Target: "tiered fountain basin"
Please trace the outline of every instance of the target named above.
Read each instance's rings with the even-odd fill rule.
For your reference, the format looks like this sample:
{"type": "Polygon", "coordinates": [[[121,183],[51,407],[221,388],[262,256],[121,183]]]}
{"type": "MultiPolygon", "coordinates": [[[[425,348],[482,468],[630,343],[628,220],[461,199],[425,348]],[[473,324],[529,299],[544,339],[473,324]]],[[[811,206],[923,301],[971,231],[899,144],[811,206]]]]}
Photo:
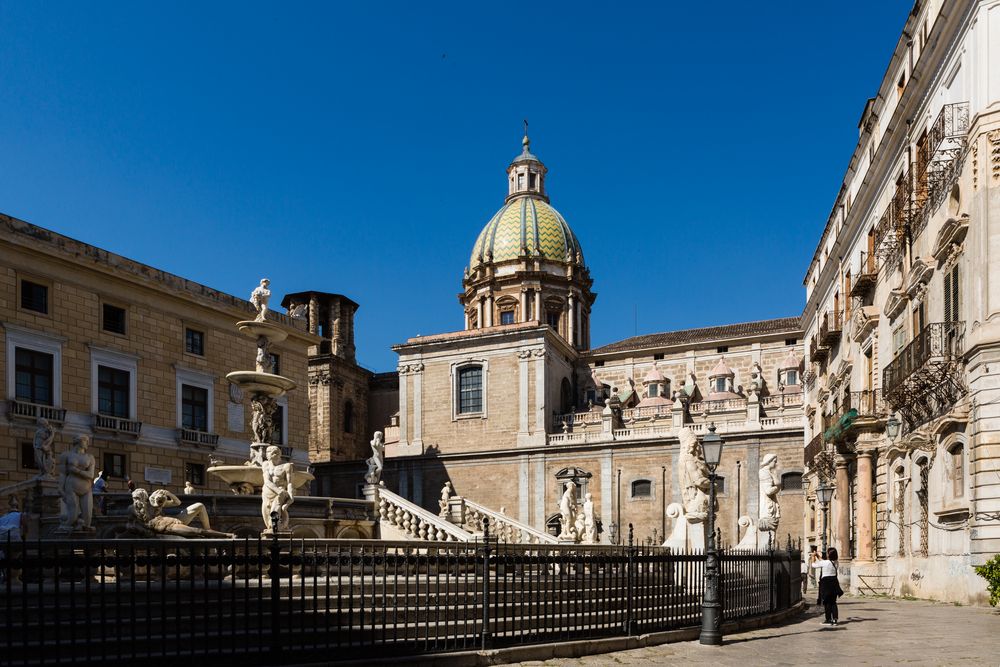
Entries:
{"type": "MultiPolygon", "coordinates": [[[[235,490],[241,489],[244,484],[248,483],[256,489],[260,489],[263,485],[263,472],[260,467],[253,465],[222,465],[209,467],[206,471],[225,481],[235,490]]],[[[306,471],[294,470],[293,484],[295,489],[303,488],[314,479],[313,475],[306,471]]]]}

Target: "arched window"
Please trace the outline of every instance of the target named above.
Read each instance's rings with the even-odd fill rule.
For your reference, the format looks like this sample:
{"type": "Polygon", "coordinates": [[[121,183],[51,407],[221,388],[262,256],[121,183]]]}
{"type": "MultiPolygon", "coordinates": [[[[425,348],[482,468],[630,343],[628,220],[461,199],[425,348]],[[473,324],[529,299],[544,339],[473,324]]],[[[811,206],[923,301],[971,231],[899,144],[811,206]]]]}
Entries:
{"type": "Polygon", "coordinates": [[[952,488],[954,497],[959,498],[963,497],[965,492],[964,475],[964,446],[961,442],[952,446],[949,450],[951,465],[950,469],[952,480],[952,488]]]}
{"type": "Polygon", "coordinates": [[[353,403],[349,400],[344,403],[343,420],[343,433],[353,433],[354,423],[354,418],[353,403]]]}
{"type": "Polygon", "coordinates": [[[802,490],[802,473],[798,472],[789,472],[781,475],[781,490],[787,491],[790,490],[802,490]]]}
{"type": "Polygon", "coordinates": [[[648,479],[638,479],[631,482],[631,498],[648,498],[652,496],[652,481],[648,479]]]}
{"type": "Polygon", "coordinates": [[[459,414],[474,414],[483,412],[483,368],[479,365],[467,365],[458,370],[457,402],[459,414]]]}

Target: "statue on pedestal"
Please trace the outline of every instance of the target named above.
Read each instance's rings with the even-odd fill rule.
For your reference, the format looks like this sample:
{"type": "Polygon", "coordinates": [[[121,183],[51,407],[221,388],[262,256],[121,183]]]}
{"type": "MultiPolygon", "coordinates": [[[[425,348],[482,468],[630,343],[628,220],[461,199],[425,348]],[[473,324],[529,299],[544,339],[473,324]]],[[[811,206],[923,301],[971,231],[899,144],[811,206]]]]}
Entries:
{"type": "MultiPolygon", "coordinates": [[[[274,426],[273,417],[278,407],[275,398],[262,394],[255,394],[251,399],[252,416],[251,421],[251,429],[256,443],[271,443],[274,426]]],[[[263,464],[262,460],[254,464],[263,464]]]]}
{"type": "Polygon", "coordinates": [[[684,428],[679,431],[680,450],[679,461],[682,496],[684,503],[684,513],[688,523],[696,523],[706,520],[708,511],[710,483],[708,469],[701,451],[701,447],[693,431],[689,428],[684,428]]]}
{"type": "Polygon", "coordinates": [[[596,544],[596,524],[594,514],[594,508],[591,493],[586,493],[583,505],[583,527],[582,542],[586,544],[596,544]]]}
{"type": "Polygon", "coordinates": [[[262,467],[263,473],[262,502],[262,514],[267,533],[278,531],[287,531],[289,527],[289,520],[288,509],[294,501],[294,488],[293,481],[294,471],[291,463],[281,463],[281,452],[279,447],[272,445],[266,449],[266,459],[262,467]],[[277,526],[272,520],[272,513],[278,513],[277,526]]]}
{"type": "Polygon", "coordinates": [[[74,437],[70,449],[58,456],[57,469],[59,473],[59,488],[62,504],[62,510],[58,532],[67,533],[77,530],[91,531],[93,507],[92,485],[95,474],[95,458],[87,452],[90,440],[88,436],[82,435],[74,437]]]}
{"type": "Polygon", "coordinates": [[[165,508],[180,506],[181,502],[177,496],[165,489],[158,489],[149,495],[145,489],[137,488],[132,493],[133,503],[129,511],[129,527],[134,532],[142,533],[146,531],[158,534],[173,535],[188,538],[233,538],[233,534],[212,530],[210,524],[206,507],[201,503],[194,503],[173,517],[162,514],[165,508]],[[196,521],[202,524],[202,528],[189,525],[196,521]]]}
{"type": "Polygon", "coordinates": [[[269,301],[271,294],[269,287],[270,281],[266,277],[260,281],[260,285],[252,291],[250,302],[255,308],[257,313],[254,321],[261,322],[266,321],[269,308],[269,301]]]}
{"type": "Polygon", "coordinates": [[[448,511],[449,499],[452,493],[452,485],[450,481],[446,481],[441,490],[439,504],[439,518],[448,518],[448,511]]]}
{"type": "Polygon", "coordinates": [[[780,489],[779,479],[776,471],[777,457],[774,453],[764,456],[759,472],[759,517],[757,527],[759,531],[776,531],[780,516],[780,507],[777,496],[780,489]]]}
{"type": "Polygon", "coordinates": [[[36,479],[55,479],[55,465],[52,446],[55,432],[47,419],[39,418],[37,422],[37,429],[34,435],[33,443],[35,464],[39,471],[36,479]]]}
{"type": "Polygon", "coordinates": [[[576,526],[577,503],[575,490],[576,486],[574,482],[570,481],[565,483],[565,490],[560,501],[560,522],[561,532],[557,539],[569,541],[577,542],[579,537],[576,526]]]}
{"type": "Polygon", "coordinates": [[[372,452],[372,456],[366,460],[368,468],[365,478],[366,483],[374,485],[378,484],[380,480],[383,468],[384,452],[384,440],[382,431],[376,431],[373,438],[370,442],[372,452]]]}

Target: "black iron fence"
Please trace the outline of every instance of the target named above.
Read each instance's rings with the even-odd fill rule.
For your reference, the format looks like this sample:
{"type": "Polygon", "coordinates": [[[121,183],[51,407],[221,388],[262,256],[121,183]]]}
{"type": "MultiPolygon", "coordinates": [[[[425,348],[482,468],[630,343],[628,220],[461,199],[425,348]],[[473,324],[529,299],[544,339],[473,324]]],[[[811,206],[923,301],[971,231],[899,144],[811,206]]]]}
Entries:
{"type": "MultiPolygon", "coordinates": [[[[101,540],[77,542],[7,542],[0,557],[0,650],[6,665],[142,661],[146,666],[189,658],[221,664],[275,664],[437,652],[659,631],[700,625],[705,558],[702,553],[674,553],[659,547],[478,544],[344,540],[101,540]]],[[[721,558],[723,611],[727,621],[789,608],[799,600],[799,551],[725,552],[721,558]]]]}

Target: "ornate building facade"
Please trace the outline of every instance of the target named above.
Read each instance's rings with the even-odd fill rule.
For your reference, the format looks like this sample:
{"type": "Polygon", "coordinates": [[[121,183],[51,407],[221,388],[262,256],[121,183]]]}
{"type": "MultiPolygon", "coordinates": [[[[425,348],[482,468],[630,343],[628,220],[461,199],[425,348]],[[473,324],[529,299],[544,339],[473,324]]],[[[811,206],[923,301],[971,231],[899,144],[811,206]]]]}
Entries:
{"type": "MultiPolygon", "coordinates": [[[[720,529],[729,544],[739,540],[738,516],[757,516],[759,467],[767,454],[776,454],[782,487],[779,498],[784,519],[777,533],[781,540],[800,536],[802,455],[801,334],[798,317],[640,336],[595,349],[590,346],[590,319],[596,296],[581,244],[564,217],[552,206],[545,185],[547,170],[524,137],[521,153],[507,166],[507,198],[478,234],[462,278],[464,330],[412,338],[393,348],[399,356],[398,374],[371,379],[371,424],[386,433],[386,486],[419,505],[433,509],[445,482],[450,482],[457,493],[540,530],[556,531],[560,495],[567,479],[578,483],[580,495],[591,494],[602,530],[600,542],[623,539],[631,523],[637,539],[663,541],[672,524],[667,508],[682,497],[677,467],[679,430],[686,426],[700,433],[713,421],[728,443],[720,471],[720,529]]],[[[315,466],[321,491],[338,495],[357,494],[361,462],[331,459],[315,466]]]]}
{"type": "Polygon", "coordinates": [[[836,488],[830,512],[830,543],[838,548],[853,589],[968,603],[985,602],[985,583],[971,569],[1000,551],[999,403],[997,372],[1000,350],[1000,260],[995,253],[1000,232],[1000,1],[916,2],[876,95],[867,103],[859,124],[859,141],[804,282],[808,297],[803,321],[808,343],[806,462],[812,482],[804,528],[811,542],[821,543],[822,516],[814,491],[821,482],[836,488]]]}

